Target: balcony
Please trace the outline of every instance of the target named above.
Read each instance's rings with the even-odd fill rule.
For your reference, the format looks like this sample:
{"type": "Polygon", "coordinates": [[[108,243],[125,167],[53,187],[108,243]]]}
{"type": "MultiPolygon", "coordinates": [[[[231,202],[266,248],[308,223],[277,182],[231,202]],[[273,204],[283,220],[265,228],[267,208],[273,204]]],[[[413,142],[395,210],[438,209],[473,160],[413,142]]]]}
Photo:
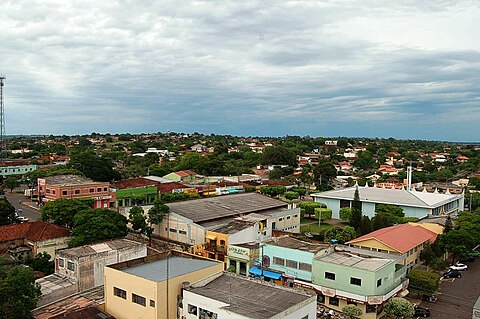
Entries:
{"type": "Polygon", "coordinates": [[[211,252],[216,252],[224,254],[228,253],[227,252],[227,250],[225,246],[220,246],[207,244],[207,245],[204,246],[204,250],[211,252]]]}

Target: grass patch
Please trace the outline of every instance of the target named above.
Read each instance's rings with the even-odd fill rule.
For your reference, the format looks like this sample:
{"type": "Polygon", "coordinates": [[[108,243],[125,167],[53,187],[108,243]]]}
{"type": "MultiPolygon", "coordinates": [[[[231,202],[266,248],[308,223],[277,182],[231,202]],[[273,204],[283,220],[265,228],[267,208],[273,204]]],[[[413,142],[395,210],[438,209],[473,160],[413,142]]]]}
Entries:
{"type": "Polygon", "coordinates": [[[316,224],[302,225],[300,229],[302,233],[307,232],[309,232],[313,234],[319,234],[321,230],[323,232],[333,227],[332,225],[322,223],[319,227],[318,223],[316,224]]]}
{"type": "Polygon", "coordinates": [[[304,224],[313,222],[317,222],[318,224],[318,219],[311,218],[301,217],[300,222],[300,224],[304,224]]]}

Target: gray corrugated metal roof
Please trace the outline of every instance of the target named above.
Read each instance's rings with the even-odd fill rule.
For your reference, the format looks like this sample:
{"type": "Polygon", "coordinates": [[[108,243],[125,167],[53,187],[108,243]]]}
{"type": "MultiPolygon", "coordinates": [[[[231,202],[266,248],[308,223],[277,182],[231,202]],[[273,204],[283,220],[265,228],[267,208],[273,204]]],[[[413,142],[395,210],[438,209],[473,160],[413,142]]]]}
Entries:
{"type": "MultiPolygon", "coordinates": [[[[436,207],[444,204],[459,198],[460,195],[439,194],[418,192],[414,190],[410,191],[403,189],[399,190],[393,189],[388,189],[373,187],[364,187],[358,186],[361,201],[381,203],[429,208],[436,207]]],[[[356,187],[344,188],[346,189],[335,190],[312,194],[312,196],[320,198],[329,198],[338,199],[353,200],[356,187]]]]}
{"type": "Polygon", "coordinates": [[[95,183],[93,180],[79,175],[58,175],[56,176],[50,176],[45,178],[45,182],[50,185],[78,185],[95,183]]]}
{"type": "Polygon", "coordinates": [[[118,250],[130,247],[141,246],[145,244],[126,239],[116,239],[118,240],[113,240],[105,242],[94,244],[77,247],[68,249],[63,249],[56,252],[60,255],[66,255],[76,257],[82,257],[92,255],[103,252],[108,251],[118,250]]]}
{"type": "Polygon", "coordinates": [[[225,217],[263,211],[276,208],[288,207],[287,203],[262,195],[254,193],[244,193],[242,194],[221,196],[208,198],[171,203],[168,204],[170,211],[192,220],[195,222],[202,222],[225,217]]]}
{"type": "Polygon", "coordinates": [[[223,309],[254,319],[267,319],[279,314],[292,307],[312,297],[302,293],[276,286],[265,284],[258,281],[228,274],[222,274],[221,276],[201,287],[187,289],[193,293],[200,295],[228,304],[223,309]]]}
{"type": "MultiPolygon", "coordinates": [[[[168,258],[168,278],[172,278],[184,275],[196,271],[217,265],[219,262],[212,261],[201,259],[197,259],[174,256],[168,258]]],[[[120,270],[126,273],[157,282],[161,282],[167,279],[167,258],[159,260],[120,270]]]]}

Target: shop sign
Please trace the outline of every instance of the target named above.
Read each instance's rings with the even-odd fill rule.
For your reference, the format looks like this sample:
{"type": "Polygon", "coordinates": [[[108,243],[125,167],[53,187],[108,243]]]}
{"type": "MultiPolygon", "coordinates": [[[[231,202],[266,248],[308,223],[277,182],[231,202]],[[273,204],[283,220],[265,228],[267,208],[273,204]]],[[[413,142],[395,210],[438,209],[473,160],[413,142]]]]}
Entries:
{"type": "Polygon", "coordinates": [[[321,291],[323,295],[330,297],[334,297],[336,294],[336,290],[331,288],[322,287],[322,290],[321,291]]]}
{"type": "Polygon", "coordinates": [[[368,301],[367,299],[368,304],[381,304],[383,300],[382,296],[368,296],[368,301]]]}

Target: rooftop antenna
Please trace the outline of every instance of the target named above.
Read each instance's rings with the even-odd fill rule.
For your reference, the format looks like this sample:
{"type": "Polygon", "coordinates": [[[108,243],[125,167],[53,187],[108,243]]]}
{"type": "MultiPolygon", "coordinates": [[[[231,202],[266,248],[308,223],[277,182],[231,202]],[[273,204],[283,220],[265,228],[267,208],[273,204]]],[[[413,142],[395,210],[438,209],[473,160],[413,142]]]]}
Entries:
{"type": "Polygon", "coordinates": [[[3,159],[3,155],[5,148],[5,124],[4,107],[3,88],[4,84],[4,80],[6,80],[6,78],[4,75],[0,75],[0,159],[3,159]]]}

